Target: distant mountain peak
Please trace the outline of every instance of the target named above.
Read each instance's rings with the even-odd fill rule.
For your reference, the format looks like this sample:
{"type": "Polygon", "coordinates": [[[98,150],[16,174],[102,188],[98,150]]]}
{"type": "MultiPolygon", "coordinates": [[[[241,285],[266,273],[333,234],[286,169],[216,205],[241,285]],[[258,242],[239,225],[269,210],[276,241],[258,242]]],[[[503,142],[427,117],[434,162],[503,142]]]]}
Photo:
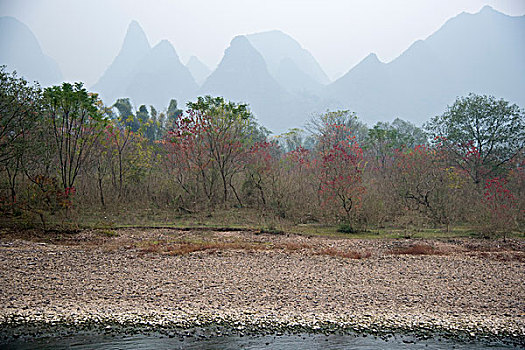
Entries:
{"type": "Polygon", "coordinates": [[[128,83],[132,72],[138,63],[147,55],[151,48],[145,33],[137,21],[132,20],[128,26],[122,45],[118,54],[111,64],[92,88],[96,92],[100,93],[101,98],[108,104],[113,102],[117,97],[123,97],[125,87],[128,83]]]}
{"type": "Polygon", "coordinates": [[[242,35],[238,35],[233,38],[230,43],[230,47],[240,46],[241,45],[245,46],[247,45],[251,47],[252,46],[246,36],[242,35]]]}
{"type": "Polygon", "coordinates": [[[286,44],[302,49],[302,47],[299,42],[298,42],[292,37],[288,34],[280,30],[274,29],[276,30],[272,30],[254,33],[248,35],[249,40],[250,39],[264,37],[272,37],[275,39],[282,40],[286,40],[286,44]]]}
{"type": "Polygon", "coordinates": [[[261,32],[252,34],[254,35],[268,33],[283,34],[281,35],[289,36],[289,35],[282,31],[278,29],[275,29],[271,30],[261,32]]]}
{"type": "MultiPolygon", "coordinates": [[[[289,35],[279,30],[270,31],[255,33],[247,35],[247,38],[257,51],[261,53],[268,67],[268,69],[275,79],[283,84],[286,82],[280,79],[278,74],[281,67],[281,61],[287,58],[292,60],[302,73],[307,75],[319,84],[325,84],[329,83],[329,79],[311,53],[300,45],[301,44],[289,35]]],[[[288,89],[293,88],[292,86],[284,86],[288,89]]]]}
{"type": "Polygon", "coordinates": [[[191,56],[187,63],[186,62],[186,67],[187,67],[194,78],[198,85],[202,85],[202,84],[205,80],[211,73],[211,72],[210,68],[201,61],[195,56],[191,56]]]}
{"type": "Polygon", "coordinates": [[[363,61],[368,61],[380,63],[384,63],[382,62],[381,62],[376,54],[372,52],[363,59],[363,61]]]}
{"type": "Polygon", "coordinates": [[[168,57],[174,57],[178,59],[179,59],[179,57],[175,49],[171,43],[167,40],[165,39],[163,40],[162,40],[156,45],[152,48],[152,52],[156,52],[155,53],[160,55],[164,55],[168,57]]]}
{"type": "Polygon", "coordinates": [[[57,63],[43,52],[42,48],[36,37],[29,27],[14,17],[0,17],[0,65],[6,65],[8,70],[16,70],[19,75],[30,81],[36,80],[44,86],[60,83],[63,78],[57,63]]]}
{"type": "Polygon", "coordinates": [[[136,20],[132,20],[128,26],[120,52],[121,53],[127,51],[134,51],[148,49],[145,51],[149,50],[150,46],[149,42],[145,33],[142,28],[136,20]]]}
{"type": "Polygon", "coordinates": [[[385,63],[381,62],[375,53],[371,52],[373,53],[370,53],[364,58],[360,61],[348,72],[346,73],[348,74],[354,71],[363,69],[364,66],[367,69],[374,69],[378,66],[381,65],[385,65],[385,63]]]}
{"type": "Polygon", "coordinates": [[[199,62],[202,63],[197,56],[193,55],[191,55],[186,64],[187,65],[191,63],[199,62]]]}
{"type": "Polygon", "coordinates": [[[500,12],[494,9],[494,8],[489,5],[485,5],[479,12],[480,13],[498,13],[500,12]]]}
{"type": "Polygon", "coordinates": [[[149,52],[134,68],[129,75],[130,79],[124,92],[125,96],[129,96],[136,105],[145,104],[150,104],[158,108],[165,108],[169,103],[170,99],[174,98],[180,101],[186,101],[195,91],[198,87],[188,68],[182,64],[172,44],[167,40],[160,40],[149,52]]]}
{"type": "Polygon", "coordinates": [[[525,42],[525,16],[508,16],[488,6],[484,6],[478,13],[462,13],[446,21],[444,25],[424,40],[419,40],[415,42],[399,56],[390,62],[380,64],[376,57],[369,55],[342,77],[326,88],[328,96],[340,102],[337,108],[350,108],[368,123],[387,120],[393,117],[399,117],[412,122],[421,123],[433,116],[440,114],[455,98],[469,93],[488,94],[504,98],[518,104],[524,104],[525,81],[521,78],[525,75],[525,48],[522,43],[525,42]]]}
{"type": "Polygon", "coordinates": [[[261,118],[265,125],[272,128],[279,124],[278,115],[279,109],[287,95],[285,91],[271,75],[268,70],[266,62],[261,54],[245,36],[241,35],[233,38],[225,51],[222,59],[215,71],[207,78],[198,94],[205,94],[220,95],[228,99],[239,102],[249,102],[251,107],[258,111],[257,117],[261,118]]]}
{"type": "Polygon", "coordinates": [[[170,40],[164,39],[160,41],[156,46],[161,47],[172,47],[172,44],[168,41],[170,40]]]}
{"type": "Polygon", "coordinates": [[[128,31],[131,30],[138,30],[142,31],[142,28],[139,23],[135,20],[131,20],[129,25],[128,26],[128,31]]]}
{"type": "Polygon", "coordinates": [[[264,59],[260,53],[256,50],[247,38],[243,35],[239,35],[232,39],[229,46],[225,51],[224,57],[220,64],[225,65],[235,65],[233,64],[247,65],[248,64],[252,66],[257,64],[265,67],[266,70],[266,63],[264,59]]]}

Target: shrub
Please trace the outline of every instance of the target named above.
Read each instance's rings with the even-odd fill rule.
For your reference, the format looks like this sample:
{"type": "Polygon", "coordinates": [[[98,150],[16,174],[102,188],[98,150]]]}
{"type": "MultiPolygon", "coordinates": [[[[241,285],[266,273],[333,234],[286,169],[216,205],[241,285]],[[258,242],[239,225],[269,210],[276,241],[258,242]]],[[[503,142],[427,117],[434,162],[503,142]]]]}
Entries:
{"type": "Polygon", "coordinates": [[[354,233],[357,231],[349,224],[345,223],[340,225],[339,226],[337,230],[338,232],[343,233],[348,233],[346,234],[354,233]]]}
{"type": "Polygon", "coordinates": [[[415,244],[408,247],[402,247],[396,248],[391,251],[391,254],[400,255],[440,255],[443,253],[442,252],[429,245],[425,244],[415,244]]]}
{"type": "Polygon", "coordinates": [[[364,252],[364,253],[352,251],[344,251],[329,247],[330,248],[325,248],[315,253],[315,255],[325,255],[333,257],[338,257],[352,259],[360,259],[367,258],[371,256],[371,252],[364,252]]]}

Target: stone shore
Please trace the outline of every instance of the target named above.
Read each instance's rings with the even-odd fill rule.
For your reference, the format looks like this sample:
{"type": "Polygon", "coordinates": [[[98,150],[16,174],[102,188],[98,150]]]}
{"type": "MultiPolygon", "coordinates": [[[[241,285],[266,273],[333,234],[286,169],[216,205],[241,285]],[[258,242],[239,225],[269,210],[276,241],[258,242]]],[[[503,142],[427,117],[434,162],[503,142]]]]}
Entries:
{"type": "Polygon", "coordinates": [[[2,231],[0,238],[0,334],[24,325],[54,325],[112,327],[118,325],[129,327],[138,326],[181,330],[216,325],[246,333],[352,331],[378,333],[406,331],[439,332],[477,338],[485,337],[507,339],[516,344],[525,345],[525,245],[523,241],[443,240],[365,240],[262,234],[255,232],[210,232],[167,230],[130,229],[118,231],[114,236],[103,232],[88,231],[72,234],[23,234],[2,231]],[[182,243],[198,244],[205,242],[237,243],[175,256],[170,249],[148,249],[182,243]],[[415,245],[433,246],[432,254],[427,255],[400,254],[401,248],[415,245]],[[360,259],[344,258],[333,252],[360,252],[360,259]]]}

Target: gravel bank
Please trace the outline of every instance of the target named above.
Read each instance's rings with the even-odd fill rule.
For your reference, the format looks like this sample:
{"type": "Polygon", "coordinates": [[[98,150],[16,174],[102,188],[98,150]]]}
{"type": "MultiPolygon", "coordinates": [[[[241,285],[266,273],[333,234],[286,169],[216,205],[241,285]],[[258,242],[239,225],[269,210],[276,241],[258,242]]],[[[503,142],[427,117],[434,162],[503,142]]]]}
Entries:
{"type": "Polygon", "coordinates": [[[256,234],[252,232],[196,232],[161,230],[125,230],[112,237],[94,231],[55,237],[30,235],[31,240],[14,239],[12,234],[2,233],[0,241],[0,324],[3,329],[20,323],[84,325],[138,325],[186,329],[212,324],[220,324],[243,331],[324,331],[339,330],[372,331],[427,330],[478,337],[486,336],[508,338],[519,344],[525,344],[525,267],[523,242],[498,243],[470,240],[438,241],[390,240],[355,240],[256,234]],[[151,252],[142,248],[152,243],[159,245],[175,242],[194,242],[198,239],[225,242],[249,242],[265,249],[234,248],[212,249],[174,256],[163,250],[151,252]],[[417,244],[433,245],[436,255],[404,255],[391,253],[396,248],[417,244]],[[361,259],[352,259],[317,253],[326,248],[366,252],[371,256],[361,259]]]}

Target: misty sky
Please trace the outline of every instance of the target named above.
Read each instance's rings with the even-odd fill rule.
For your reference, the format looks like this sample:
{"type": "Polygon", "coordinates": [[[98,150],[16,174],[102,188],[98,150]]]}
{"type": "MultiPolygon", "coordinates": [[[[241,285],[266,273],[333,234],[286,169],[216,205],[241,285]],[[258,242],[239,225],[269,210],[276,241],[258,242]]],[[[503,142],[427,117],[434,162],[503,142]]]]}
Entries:
{"type": "Polygon", "coordinates": [[[477,12],[486,4],[501,12],[515,16],[525,14],[525,0],[456,0],[452,1],[434,0],[196,0],[152,0],[148,1],[128,0],[0,0],[0,16],[13,16],[28,25],[35,34],[45,53],[57,61],[66,80],[86,82],[88,86],[94,84],[117,54],[130,21],[135,18],[142,26],[152,45],[166,38],[173,44],[184,64],[191,55],[195,55],[212,69],[218,64],[231,39],[236,35],[278,29],[290,35],[313,54],[330,78],[338,78],[371,52],[375,52],[381,61],[388,62],[398,56],[416,40],[428,37],[449,19],[464,11],[472,13],[477,12]]]}

